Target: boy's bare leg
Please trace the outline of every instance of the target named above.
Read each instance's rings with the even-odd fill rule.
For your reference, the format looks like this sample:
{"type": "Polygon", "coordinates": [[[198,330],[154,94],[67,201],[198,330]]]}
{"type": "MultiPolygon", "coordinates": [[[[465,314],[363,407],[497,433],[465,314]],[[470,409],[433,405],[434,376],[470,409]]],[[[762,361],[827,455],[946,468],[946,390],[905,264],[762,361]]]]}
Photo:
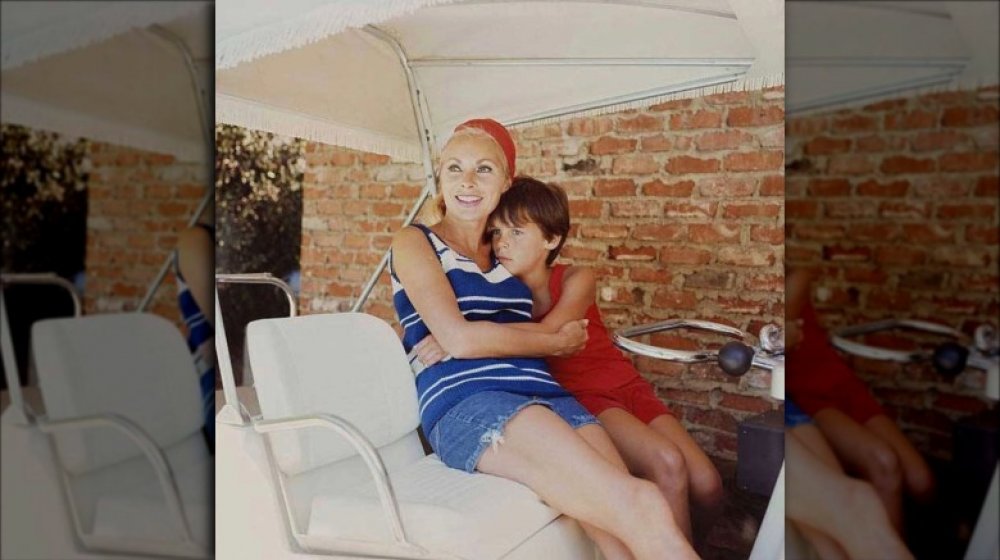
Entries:
{"type": "Polygon", "coordinates": [[[601,413],[598,417],[631,472],[635,475],[655,483],[668,503],[678,526],[690,543],[692,536],[689,502],[689,472],[684,456],[679,447],[628,412],[619,408],[612,408],[601,413]]]}
{"type": "Polygon", "coordinates": [[[698,557],[674,521],[670,508],[654,484],[627,475],[606,460],[555,413],[541,405],[525,407],[507,423],[503,435],[504,441],[495,449],[488,449],[479,460],[477,470],[518,481],[534,490],[546,503],[569,516],[608,532],[623,541],[637,560],[694,559],[698,557]]]}
{"type": "Polygon", "coordinates": [[[934,492],[934,476],[928,464],[905,435],[891,419],[884,415],[877,415],[866,422],[864,426],[877,436],[890,445],[899,457],[905,483],[910,494],[919,499],[924,500],[931,498],[934,492]]]}
{"type": "MultiPolygon", "coordinates": [[[[786,431],[786,438],[796,437],[800,443],[820,461],[826,465],[835,473],[845,474],[834,453],[815,424],[806,424],[798,425],[786,431]]],[[[803,536],[813,547],[821,560],[849,560],[846,551],[835,540],[820,529],[811,526],[807,524],[791,520],[799,530],[803,536]]],[[[785,499],[796,499],[791,495],[787,495],[785,499]]],[[[797,467],[790,467],[786,465],[786,469],[797,467]]]]}
{"type": "Polygon", "coordinates": [[[899,458],[892,447],[873,433],[841,411],[827,407],[814,415],[814,421],[847,471],[860,473],[862,477],[870,482],[882,500],[888,515],[897,532],[901,533],[903,524],[902,507],[902,493],[903,481],[899,458]]]}
{"type": "Polygon", "coordinates": [[[666,437],[679,448],[684,457],[689,475],[689,491],[693,502],[708,513],[716,513],[722,503],[724,493],[721,476],[712,461],[679,421],[673,415],[662,415],[652,420],[649,425],[652,429],[666,437]]]}

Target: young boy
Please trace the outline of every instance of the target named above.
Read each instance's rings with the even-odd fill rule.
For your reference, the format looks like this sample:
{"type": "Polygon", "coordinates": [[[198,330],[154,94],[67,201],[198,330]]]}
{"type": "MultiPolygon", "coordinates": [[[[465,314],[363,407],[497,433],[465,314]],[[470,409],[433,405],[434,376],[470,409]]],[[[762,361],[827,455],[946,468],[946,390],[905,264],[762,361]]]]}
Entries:
{"type": "MultiPolygon", "coordinates": [[[[569,320],[588,319],[588,340],[584,349],[571,357],[549,357],[547,362],[553,376],[598,418],[609,434],[632,473],[656,483],[668,501],[678,524],[691,540],[690,500],[703,509],[713,510],[720,504],[722,495],[721,477],[710,460],[663,403],[656,396],[653,388],[614,345],[595,305],[596,283],[594,272],[581,266],[553,265],[570,229],[569,206],[565,192],[561,188],[526,177],[517,177],[491,216],[487,231],[498,261],[531,289],[533,298],[533,320],[556,329],[569,320]]],[[[446,357],[429,336],[415,348],[422,363],[433,363],[446,357]]]]}

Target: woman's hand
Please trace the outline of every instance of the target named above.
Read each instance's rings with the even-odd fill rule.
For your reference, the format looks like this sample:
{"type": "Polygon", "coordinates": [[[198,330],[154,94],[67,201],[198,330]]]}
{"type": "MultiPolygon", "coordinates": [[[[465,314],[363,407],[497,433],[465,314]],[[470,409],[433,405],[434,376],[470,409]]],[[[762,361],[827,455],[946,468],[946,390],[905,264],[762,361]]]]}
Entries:
{"type": "Polygon", "coordinates": [[[552,354],[561,357],[572,355],[583,348],[588,338],[586,327],[588,323],[587,319],[576,320],[570,321],[563,325],[556,334],[560,342],[560,348],[552,354]]]}
{"type": "Polygon", "coordinates": [[[450,357],[437,342],[433,335],[429,335],[412,347],[417,357],[424,366],[429,367],[446,358],[450,357]]]}

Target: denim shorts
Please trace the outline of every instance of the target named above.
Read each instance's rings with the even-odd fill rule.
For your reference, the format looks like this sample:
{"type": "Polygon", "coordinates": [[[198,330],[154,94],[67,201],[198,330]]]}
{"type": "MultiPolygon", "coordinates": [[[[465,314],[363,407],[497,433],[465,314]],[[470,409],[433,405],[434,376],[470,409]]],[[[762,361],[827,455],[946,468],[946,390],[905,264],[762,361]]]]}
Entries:
{"type": "Polygon", "coordinates": [[[575,429],[588,424],[598,424],[597,418],[591,414],[574,398],[570,396],[545,399],[499,391],[482,391],[461,401],[447,412],[432,429],[428,437],[430,445],[447,466],[473,473],[482,453],[490,446],[496,447],[503,443],[503,430],[508,421],[523,408],[532,405],[543,405],[548,407],[575,429]]]}
{"type": "Polygon", "coordinates": [[[799,425],[812,423],[812,418],[802,410],[792,401],[786,399],[784,403],[785,411],[785,426],[788,428],[793,428],[799,425]]]}

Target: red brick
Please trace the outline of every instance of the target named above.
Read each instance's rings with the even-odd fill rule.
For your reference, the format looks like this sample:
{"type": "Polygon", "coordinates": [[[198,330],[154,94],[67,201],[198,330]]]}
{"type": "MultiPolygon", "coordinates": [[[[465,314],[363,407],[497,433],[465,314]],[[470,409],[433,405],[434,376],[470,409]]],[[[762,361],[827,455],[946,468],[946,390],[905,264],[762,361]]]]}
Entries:
{"type": "Polygon", "coordinates": [[[852,141],[850,139],[842,138],[819,137],[809,141],[804,148],[804,153],[808,155],[824,155],[838,153],[844,153],[850,150],[852,141]]]}
{"type": "Polygon", "coordinates": [[[907,100],[903,99],[893,99],[889,100],[881,101],[866,105],[861,109],[867,112],[879,112],[887,110],[905,107],[907,104],[907,100]]]}
{"type": "Polygon", "coordinates": [[[978,107],[958,107],[948,108],[943,111],[940,124],[944,127],[963,127],[980,126],[998,122],[998,109],[994,106],[980,106],[978,107]]]}
{"type": "Polygon", "coordinates": [[[752,179],[731,174],[723,174],[725,175],[699,178],[698,182],[698,191],[701,196],[706,197],[724,197],[728,198],[733,197],[747,197],[753,195],[755,188],[755,183],[752,179]]]}
{"type": "Polygon", "coordinates": [[[889,241],[898,239],[900,235],[900,229],[898,225],[885,223],[852,223],[846,233],[848,238],[852,240],[865,241],[889,241]]]}
{"type": "Polygon", "coordinates": [[[926,202],[884,202],[879,204],[879,215],[884,218],[903,219],[917,219],[929,217],[930,213],[930,205],[926,202]]]}
{"type": "Polygon", "coordinates": [[[672,139],[666,135],[660,134],[661,135],[645,136],[640,139],[639,150],[645,152],[655,152],[668,151],[674,148],[674,143],[672,139]]]}
{"type": "Polygon", "coordinates": [[[628,226],[622,225],[584,225],[580,227],[580,236],[584,238],[607,239],[616,239],[628,237],[629,230],[628,226]]]}
{"type": "Polygon", "coordinates": [[[689,224],[688,229],[689,239],[695,243],[739,243],[741,230],[738,225],[714,224],[689,224]]]}
{"type": "Polygon", "coordinates": [[[782,245],[784,242],[784,229],[781,227],[776,227],[760,225],[753,225],[750,231],[750,239],[753,241],[775,245],[782,245]]]}
{"type": "Polygon", "coordinates": [[[602,197],[635,196],[636,192],[636,185],[634,181],[627,179],[599,179],[594,184],[594,195],[602,197]]]}
{"type": "Polygon", "coordinates": [[[655,260],[657,251],[654,247],[645,246],[641,247],[613,246],[609,248],[609,258],[613,260],[624,261],[650,261],[655,260]]]}
{"type": "Polygon", "coordinates": [[[368,153],[361,153],[361,162],[366,165],[379,166],[389,164],[392,159],[388,156],[380,154],[368,153]]]}
{"type": "Polygon", "coordinates": [[[922,249],[914,247],[900,246],[893,246],[889,247],[880,247],[876,249],[874,259],[878,263],[882,265],[889,265],[912,266],[923,264],[926,259],[926,252],[922,249]]]}
{"type": "Polygon", "coordinates": [[[886,130],[901,130],[929,128],[933,128],[937,121],[937,114],[933,112],[922,110],[916,110],[908,112],[892,113],[885,115],[884,126],[886,130]]]}
{"type": "Polygon", "coordinates": [[[694,143],[699,151],[733,150],[738,148],[743,145],[747,145],[754,138],[750,135],[740,130],[725,130],[723,131],[715,131],[703,133],[695,138],[694,143]]]}
{"type": "Polygon", "coordinates": [[[671,115],[670,120],[670,129],[677,130],[707,128],[717,128],[721,126],[722,122],[722,112],[703,110],[699,110],[692,112],[682,112],[671,115]]]}
{"type": "Polygon", "coordinates": [[[598,155],[618,154],[634,152],[637,145],[637,140],[626,138],[620,138],[608,136],[604,136],[591,144],[589,152],[593,155],[598,155]]]}
{"type": "Polygon", "coordinates": [[[693,103],[693,99],[676,99],[651,106],[649,110],[657,112],[686,108],[690,106],[693,103]]]}
{"type": "Polygon", "coordinates": [[[663,216],[670,218],[694,218],[715,217],[718,206],[718,202],[702,202],[680,203],[666,202],[663,207],[663,216]]]}
{"type": "Polygon", "coordinates": [[[654,307],[671,310],[693,310],[697,308],[697,299],[694,292],[686,291],[678,291],[671,289],[659,289],[654,293],[652,301],[654,307]]]}
{"type": "Polygon", "coordinates": [[[571,216],[575,218],[597,217],[601,217],[604,204],[601,200],[570,200],[569,205],[571,216]]]}
{"type": "Polygon", "coordinates": [[[665,264],[696,265],[708,264],[712,258],[712,252],[707,250],[675,247],[664,247],[660,252],[660,262],[665,264]]]}
{"type": "Polygon", "coordinates": [[[664,183],[658,179],[653,181],[642,184],[640,188],[643,195],[648,196],[675,197],[690,197],[694,188],[694,182],[689,180],[680,181],[672,183],[664,183]]]}
{"type": "Polygon", "coordinates": [[[761,178],[760,193],[761,196],[785,196],[785,181],[783,175],[774,175],[761,178]]]}
{"type": "Polygon", "coordinates": [[[755,107],[734,107],[729,109],[727,120],[727,125],[733,127],[752,127],[784,123],[784,111],[782,107],[778,106],[757,106],[755,107]]]}
{"type": "Polygon", "coordinates": [[[718,252],[717,259],[720,264],[726,264],[735,266],[756,267],[768,267],[774,265],[776,257],[772,251],[763,249],[756,249],[752,251],[748,251],[742,247],[723,247],[718,252]]]}
{"type": "Polygon", "coordinates": [[[729,414],[720,410],[707,410],[695,408],[690,408],[688,413],[685,418],[689,423],[729,433],[735,433],[737,430],[737,420],[729,414]]]}
{"type": "Polygon", "coordinates": [[[972,244],[997,245],[1000,238],[1000,230],[995,226],[978,226],[970,225],[966,227],[965,236],[965,241],[972,244]]]}
{"type": "Polygon", "coordinates": [[[567,127],[567,135],[575,137],[580,136],[591,137],[606,134],[613,129],[614,123],[611,118],[594,118],[586,117],[584,118],[576,118],[569,121],[567,127]]]}
{"type": "Polygon", "coordinates": [[[868,180],[859,184],[857,188],[857,194],[861,196],[886,197],[902,197],[906,195],[909,189],[910,183],[904,180],[883,183],[873,180],[868,180]]]}
{"type": "Polygon", "coordinates": [[[980,203],[978,204],[943,204],[937,207],[936,217],[940,219],[949,220],[970,218],[975,219],[988,220],[994,216],[996,211],[996,207],[995,203],[991,204],[980,203]]]}
{"type": "Polygon", "coordinates": [[[951,153],[942,155],[938,160],[941,172],[950,172],[987,171],[996,170],[1000,160],[997,153],[951,153]]]}
{"type": "MultiPolygon", "coordinates": [[[[653,269],[645,267],[630,267],[628,275],[630,280],[634,282],[645,282],[661,284],[669,284],[672,278],[672,274],[666,270],[658,269],[653,269]]],[[[603,276],[598,276],[602,278],[603,276]]]]}
{"type": "Polygon", "coordinates": [[[776,203],[750,203],[746,204],[734,203],[728,203],[724,209],[724,217],[729,218],[768,217],[775,217],[780,215],[783,205],[776,203]]]}
{"type": "Polygon", "coordinates": [[[786,217],[792,219],[815,218],[819,210],[819,203],[809,200],[786,200],[786,217]]]}
{"type": "Polygon", "coordinates": [[[741,395],[729,393],[723,393],[722,398],[717,405],[722,408],[732,409],[741,411],[758,413],[768,411],[772,409],[771,403],[764,398],[741,395]]]}
{"type": "Polygon", "coordinates": [[[842,246],[837,245],[823,246],[823,254],[824,260],[838,262],[864,262],[869,260],[871,256],[871,250],[867,247],[842,246]]]}
{"type": "Polygon", "coordinates": [[[921,224],[902,224],[902,228],[904,237],[908,242],[915,242],[929,244],[952,243],[955,239],[955,231],[954,227],[949,227],[938,224],[928,223],[921,224]]]}
{"type": "Polygon", "coordinates": [[[874,164],[870,158],[864,155],[852,154],[844,154],[840,155],[830,156],[827,167],[827,173],[834,175],[854,175],[871,173],[874,169],[874,164]]]}
{"type": "Polygon", "coordinates": [[[851,182],[845,179],[832,179],[816,178],[809,181],[808,190],[810,195],[820,197],[837,197],[850,196],[851,192],[851,182]]]}
{"type": "Polygon", "coordinates": [[[704,96],[703,100],[706,104],[713,105],[721,105],[744,104],[748,102],[750,98],[749,92],[745,91],[734,91],[730,92],[725,92],[704,96]]]}
{"type": "Polygon", "coordinates": [[[833,223],[801,223],[795,222],[790,224],[792,233],[795,238],[801,240],[810,240],[827,241],[843,239],[845,235],[845,226],[833,223]]]}
{"type": "Polygon", "coordinates": [[[632,239],[647,241],[648,240],[664,242],[675,241],[680,241],[686,239],[686,227],[675,224],[651,224],[649,225],[642,225],[634,227],[632,231],[632,239]]]}
{"type": "Polygon", "coordinates": [[[879,169],[884,173],[894,174],[930,173],[934,171],[936,166],[934,159],[920,158],[914,158],[906,156],[892,156],[884,159],[879,169]]]}
{"type": "Polygon", "coordinates": [[[658,132],[664,130],[664,122],[662,118],[646,114],[640,114],[633,117],[622,117],[618,119],[617,125],[616,129],[621,132],[658,132]]]}
{"type": "Polygon", "coordinates": [[[582,247],[574,245],[565,245],[559,254],[564,258],[583,260],[594,260],[598,259],[603,255],[603,251],[587,247],[582,247]]]}
{"type": "Polygon", "coordinates": [[[922,132],[913,137],[910,144],[913,151],[918,152],[927,151],[950,150],[968,142],[969,138],[966,134],[952,130],[934,130],[936,131],[922,132]]]}
{"type": "Polygon", "coordinates": [[[336,151],[329,155],[325,161],[331,165],[345,167],[354,165],[357,160],[357,156],[352,153],[340,151],[336,151]]]}
{"type": "Polygon", "coordinates": [[[732,287],[734,276],[733,272],[710,270],[700,270],[684,276],[683,283],[684,288],[699,289],[727,290],[732,287]]]}
{"type": "Polygon", "coordinates": [[[834,118],[831,124],[831,129],[835,132],[848,132],[873,131],[878,129],[878,120],[872,117],[859,115],[853,115],[848,117],[834,118]]]}
{"type": "Polygon", "coordinates": [[[879,152],[883,151],[887,148],[888,143],[884,137],[876,135],[870,135],[862,137],[856,139],[854,145],[854,150],[857,152],[879,152]]]}
{"type": "Polygon", "coordinates": [[[998,180],[998,176],[994,175],[995,176],[980,177],[977,181],[975,189],[975,195],[978,197],[986,197],[995,198],[1000,195],[1000,180],[998,180]]]}
{"type": "Polygon", "coordinates": [[[782,168],[784,155],[782,151],[759,151],[761,152],[738,153],[731,153],[726,155],[724,161],[726,171],[748,171],[777,170],[782,168]]]}
{"type": "Polygon", "coordinates": [[[620,217],[657,217],[662,215],[663,210],[660,204],[661,203],[641,200],[632,200],[621,202],[610,202],[611,216],[620,217]]]}
{"type": "Polygon", "coordinates": [[[656,173],[659,170],[660,166],[652,156],[646,155],[637,155],[635,156],[619,156],[614,158],[612,165],[612,171],[614,174],[627,175],[643,175],[656,173]]]}
{"type": "Polygon", "coordinates": [[[666,171],[672,174],[707,173],[711,173],[719,171],[720,167],[720,161],[716,159],[697,158],[689,156],[677,156],[669,159],[665,167],[666,171]]]}

